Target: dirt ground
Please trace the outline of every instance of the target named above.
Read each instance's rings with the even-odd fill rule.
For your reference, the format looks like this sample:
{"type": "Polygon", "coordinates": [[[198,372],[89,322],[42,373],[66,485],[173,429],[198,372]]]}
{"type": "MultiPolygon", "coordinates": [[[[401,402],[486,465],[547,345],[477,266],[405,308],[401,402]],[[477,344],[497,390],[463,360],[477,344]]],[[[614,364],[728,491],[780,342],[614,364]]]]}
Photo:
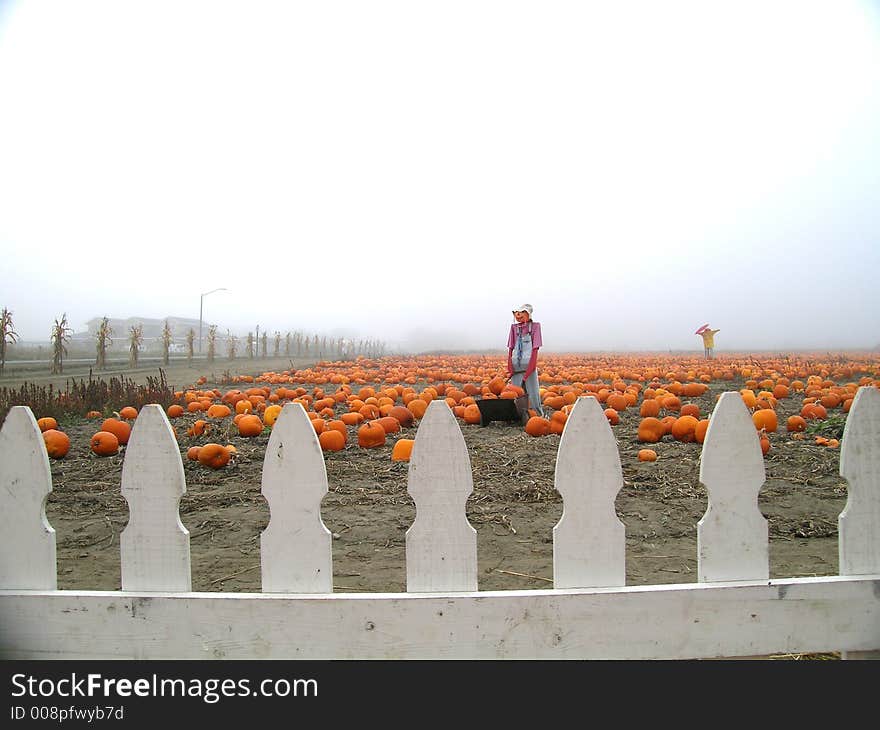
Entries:
{"type": "MultiPolygon", "coordinates": [[[[552,484],[559,436],[529,437],[519,424],[493,422],[486,426],[461,424],[473,468],[474,491],[467,504],[467,517],[477,531],[479,590],[552,588],[552,529],[562,515],[562,500],[552,484]]],[[[325,453],[329,492],[323,501],[322,518],[332,534],[335,591],[406,591],[405,534],[414,519],[415,507],[407,491],[407,464],[389,459],[394,439],[415,437],[416,426],[390,436],[383,449],[359,449],[353,429],[345,451],[325,453]]],[[[636,428],[640,417],[636,408],[629,408],[615,427],[625,482],[616,502],[618,516],[626,527],[627,585],[696,582],[696,525],[706,510],[706,493],[698,479],[701,445],[664,440],[654,446],[660,458],[654,464],[637,461],[636,428]]],[[[269,509],[260,493],[262,464],[268,435],[242,439],[228,421],[204,438],[179,437],[182,455],[191,445],[212,441],[235,444],[239,456],[225,468],[216,472],[183,458],[188,490],[180,504],[181,520],[190,533],[194,591],[260,591],[260,532],[268,525],[269,509]]],[[[769,523],[771,577],[794,577],[837,574],[837,518],[846,503],[846,482],[839,475],[839,450],[816,446],[812,438],[793,440],[784,428],[786,417],[800,410],[800,396],[779,401],[780,430],[771,436],[772,447],[765,459],[767,479],[759,495],[759,506],[769,523]]],[[[59,589],[119,590],[120,586],[119,536],[128,519],[127,505],[120,493],[123,454],[102,458],[92,455],[87,445],[96,423],[80,419],[60,425],[71,437],[72,449],[65,459],[52,462],[53,490],[46,503],[47,518],[56,531],[59,589]]],[[[741,381],[713,385],[702,397],[693,399],[707,416],[721,391],[743,388],[741,381]]],[[[196,416],[188,414],[172,422],[182,435],[196,416]]]]}

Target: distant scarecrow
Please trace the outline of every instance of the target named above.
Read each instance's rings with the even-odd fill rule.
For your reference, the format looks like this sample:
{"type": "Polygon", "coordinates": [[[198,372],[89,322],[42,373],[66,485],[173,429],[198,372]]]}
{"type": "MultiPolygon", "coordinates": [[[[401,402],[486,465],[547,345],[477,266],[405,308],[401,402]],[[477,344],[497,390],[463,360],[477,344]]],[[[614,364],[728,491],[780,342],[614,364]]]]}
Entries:
{"type": "Polygon", "coordinates": [[[714,335],[721,330],[717,329],[711,329],[708,323],[700,327],[695,333],[702,336],[704,347],[704,351],[706,359],[710,359],[714,357],[714,335]]]}

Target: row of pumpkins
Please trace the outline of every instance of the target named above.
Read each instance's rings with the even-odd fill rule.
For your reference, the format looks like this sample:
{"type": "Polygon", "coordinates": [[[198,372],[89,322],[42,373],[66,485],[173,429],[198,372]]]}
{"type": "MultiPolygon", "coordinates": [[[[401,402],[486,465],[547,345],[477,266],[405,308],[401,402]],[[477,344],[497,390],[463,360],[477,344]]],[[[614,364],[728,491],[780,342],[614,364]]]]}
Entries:
{"type": "MultiPolygon", "coordinates": [[[[348,384],[341,384],[333,394],[316,387],[310,395],[305,388],[252,387],[244,391],[190,390],[174,393],[182,401],[166,408],[170,419],[203,412],[210,419],[232,418],[240,437],[254,437],[273,427],[285,401],[301,403],[312,421],[323,451],[341,451],[347,446],[350,427],[356,427],[358,447],[373,448],[384,446],[389,435],[411,426],[423,416],[430,402],[442,397],[460,420],[467,424],[481,423],[477,399],[515,399],[524,395],[524,390],[497,376],[481,386],[466,383],[462,388],[442,383],[431,385],[420,392],[404,385],[381,387],[363,386],[355,393],[348,384]],[[338,415],[336,409],[345,404],[349,410],[338,415]]],[[[547,418],[530,409],[524,432],[535,437],[562,433],[574,403],[581,397],[596,397],[605,407],[604,413],[612,426],[619,423],[621,412],[641,401],[637,440],[652,445],[668,435],[677,441],[703,443],[709,422],[696,403],[682,403],[680,397],[700,397],[709,387],[704,383],[651,383],[643,392],[641,384],[619,381],[609,387],[602,384],[553,385],[541,389],[542,404],[553,413],[547,418]]],[[[788,385],[778,382],[771,391],[744,387],[740,392],[752,415],[765,455],[771,446],[767,435],[779,428],[775,408],[779,399],[789,397],[788,385]]],[[[824,382],[820,391],[806,397],[800,415],[789,416],[785,426],[790,433],[803,433],[809,420],[827,418],[827,408],[839,405],[847,412],[853,393],[824,382]]],[[[115,418],[105,418],[90,441],[91,451],[100,457],[116,454],[128,441],[137,410],[130,406],[121,409],[115,418]]],[[[188,448],[187,458],[215,469],[224,467],[236,453],[235,445],[211,443],[188,448]]],[[[63,458],[70,450],[70,440],[52,417],[38,419],[50,458],[63,458]]],[[[409,461],[414,439],[399,438],[393,446],[392,460],[409,461]]],[[[205,436],[210,429],[210,421],[198,418],[187,431],[189,437],[205,436]]],[[[640,461],[654,461],[657,453],[648,448],[639,452],[640,461]]],[[[822,441],[831,448],[839,445],[833,438],[822,441]]],[[[103,416],[94,410],[86,415],[94,419],[103,416]]]]}

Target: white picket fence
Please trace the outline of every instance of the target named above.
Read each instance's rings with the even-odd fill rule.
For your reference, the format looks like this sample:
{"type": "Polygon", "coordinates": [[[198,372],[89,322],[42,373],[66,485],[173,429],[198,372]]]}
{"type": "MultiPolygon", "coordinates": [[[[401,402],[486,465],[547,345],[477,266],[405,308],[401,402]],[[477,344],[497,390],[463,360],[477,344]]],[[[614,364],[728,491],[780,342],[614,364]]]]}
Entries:
{"type": "Polygon", "coordinates": [[[130,520],[121,537],[121,591],[57,590],[55,532],[46,520],[45,503],[52,486],[49,462],[33,414],[25,406],[11,409],[0,436],[0,655],[4,658],[548,658],[595,659],[706,658],[839,651],[847,657],[880,657],[880,389],[862,386],[853,402],[842,441],[840,471],[850,486],[847,505],[839,517],[839,576],[769,579],[768,528],[756,501],[766,473],[752,420],[738,392],[724,393],[715,407],[702,451],[700,478],[708,492],[708,507],[697,527],[698,582],[688,584],[625,586],[625,528],[615,514],[615,499],[623,483],[617,443],[597,400],[579,398],[559,442],[554,482],[563,499],[563,515],[553,531],[554,588],[545,590],[477,591],[477,534],[466,518],[465,503],[472,490],[472,473],[464,437],[451,411],[442,400],[432,402],[420,424],[409,468],[408,489],[416,505],[416,518],[406,535],[407,593],[333,593],[331,536],[320,518],[320,503],[328,488],[323,455],[310,422],[300,404],[286,404],[268,439],[261,488],[270,508],[270,522],[261,536],[262,593],[200,593],[191,591],[189,537],[177,510],[186,488],[181,455],[168,420],[159,405],[145,406],[139,414],[124,458],[121,490],[130,507],[130,520]]]}

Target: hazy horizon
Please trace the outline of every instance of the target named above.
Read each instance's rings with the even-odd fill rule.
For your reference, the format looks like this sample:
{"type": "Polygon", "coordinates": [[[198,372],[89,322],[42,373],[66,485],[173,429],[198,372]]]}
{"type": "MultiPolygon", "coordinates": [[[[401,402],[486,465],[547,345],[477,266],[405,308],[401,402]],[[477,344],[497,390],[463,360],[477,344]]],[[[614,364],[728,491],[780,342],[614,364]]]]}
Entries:
{"type": "Polygon", "coordinates": [[[451,1],[440,6],[384,0],[368,3],[139,1],[10,2],[0,4],[0,306],[10,309],[21,340],[47,340],[53,321],[64,313],[76,332],[92,317],[192,317],[236,333],[289,331],[374,340],[407,351],[504,349],[514,306],[531,303],[548,352],[701,351],[696,329],[706,322],[716,329],[717,352],[873,350],[880,344],[880,5],[869,0],[744,2],[729,6],[698,2],[636,3],[451,1]]]}

